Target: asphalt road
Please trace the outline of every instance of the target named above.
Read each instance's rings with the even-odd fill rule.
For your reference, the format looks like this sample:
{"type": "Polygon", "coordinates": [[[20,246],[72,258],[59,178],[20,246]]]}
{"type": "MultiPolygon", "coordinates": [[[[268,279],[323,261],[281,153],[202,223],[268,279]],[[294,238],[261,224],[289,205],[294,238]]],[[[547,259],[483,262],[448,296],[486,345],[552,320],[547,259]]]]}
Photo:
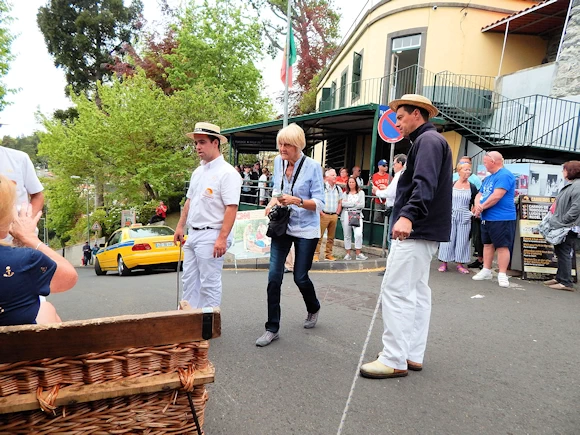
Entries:
{"type": "MultiPolygon", "coordinates": [[[[580,372],[577,367],[580,356],[580,293],[560,292],[514,278],[510,289],[500,289],[495,282],[476,282],[455,272],[439,273],[432,267],[433,308],[429,341],[423,372],[411,372],[407,378],[380,380],[358,379],[343,431],[344,435],[377,434],[580,434],[580,372]],[[471,298],[478,293],[485,298],[471,298]]],[[[210,398],[206,411],[205,431],[207,435],[270,434],[336,434],[351,386],[380,288],[381,278],[375,272],[311,274],[322,305],[318,326],[310,331],[302,328],[306,313],[300,294],[288,274],[283,286],[281,339],[266,348],[257,348],[253,342],[263,331],[266,312],[266,271],[226,271],[223,276],[222,337],[211,342],[210,358],[217,368],[216,383],[209,386],[210,398]]],[[[98,278],[91,269],[79,269],[80,280],[71,292],[50,296],[64,320],[169,310],[176,304],[176,273],[136,274],[127,278],[111,274],[98,278]]],[[[364,361],[372,360],[381,349],[382,320],[378,315],[364,361]]]]}

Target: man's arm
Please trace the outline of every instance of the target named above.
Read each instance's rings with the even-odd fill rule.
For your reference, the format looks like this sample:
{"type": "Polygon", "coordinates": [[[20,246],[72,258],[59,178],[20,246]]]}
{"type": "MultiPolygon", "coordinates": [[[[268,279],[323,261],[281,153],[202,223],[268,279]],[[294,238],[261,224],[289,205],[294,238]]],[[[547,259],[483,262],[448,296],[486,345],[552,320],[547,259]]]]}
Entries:
{"type": "Polygon", "coordinates": [[[184,244],[184,230],[187,219],[190,204],[190,200],[187,199],[182,210],[179,221],[176,227],[176,230],[174,234],[174,242],[176,245],[178,241],[184,244]]]}
{"type": "Polygon", "coordinates": [[[217,239],[214,245],[213,257],[216,258],[222,257],[226,253],[227,247],[227,238],[231,231],[233,227],[238,209],[238,204],[233,204],[231,205],[226,205],[226,208],[223,221],[222,227],[217,239]]]}
{"type": "Polygon", "coordinates": [[[32,215],[35,216],[38,212],[43,210],[44,202],[44,196],[42,191],[32,194],[30,194],[30,203],[32,207],[32,215]]]}
{"type": "MultiPolygon", "coordinates": [[[[506,193],[507,191],[504,189],[499,188],[495,188],[491,195],[481,204],[480,205],[482,211],[486,209],[488,209],[492,207],[500,201],[506,193]]],[[[477,201],[477,196],[476,199],[477,201]]]]}

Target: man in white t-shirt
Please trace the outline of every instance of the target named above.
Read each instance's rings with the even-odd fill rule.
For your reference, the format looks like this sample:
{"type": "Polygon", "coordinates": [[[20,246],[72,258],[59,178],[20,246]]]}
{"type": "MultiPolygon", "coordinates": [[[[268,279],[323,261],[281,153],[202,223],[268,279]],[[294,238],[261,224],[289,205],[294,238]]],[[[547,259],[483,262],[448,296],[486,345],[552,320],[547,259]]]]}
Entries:
{"type": "Polygon", "coordinates": [[[31,203],[33,216],[43,209],[44,203],[43,187],[38,178],[32,162],[28,155],[24,152],[0,146],[0,174],[5,176],[15,182],[17,191],[17,201],[16,205],[19,206],[23,203],[31,203]]]}
{"type": "Polygon", "coordinates": [[[193,308],[214,307],[221,305],[222,285],[221,275],[225,254],[232,242],[232,231],[240,199],[242,180],[235,168],[225,161],[220,151],[220,145],[227,143],[227,139],[221,134],[218,126],[200,121],[195,126],[194,132],[188,133],[188,137],[194,140],[196,151],[201,161],[201,165],[192,174],[186,200],[174,237],[174,241],[184,243],[184,230],[186,223],[189,229],[187,241],[183,246],[184,253],[183,272],[183,297],[193,308]]]}

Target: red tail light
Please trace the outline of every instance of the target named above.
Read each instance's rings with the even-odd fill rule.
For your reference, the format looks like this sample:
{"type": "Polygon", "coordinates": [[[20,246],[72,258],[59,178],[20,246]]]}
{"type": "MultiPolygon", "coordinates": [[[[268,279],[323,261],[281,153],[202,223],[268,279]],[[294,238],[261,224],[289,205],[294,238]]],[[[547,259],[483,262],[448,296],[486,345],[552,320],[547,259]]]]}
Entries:
{"type": "Polygon", "coordinates": [[[151,250],[151,246],[147,243],[143,243],[141,244],[137,244],[132,247],[132,251],[140,251],[151,250]]]}

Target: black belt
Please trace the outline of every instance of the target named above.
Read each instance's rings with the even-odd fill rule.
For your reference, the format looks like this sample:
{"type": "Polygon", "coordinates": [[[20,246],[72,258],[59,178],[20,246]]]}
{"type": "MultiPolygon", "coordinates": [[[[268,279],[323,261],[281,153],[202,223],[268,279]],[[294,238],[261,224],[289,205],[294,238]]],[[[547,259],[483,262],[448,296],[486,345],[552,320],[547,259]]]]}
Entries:
{"type": "Polygon", "coordinates": [[[195,227],[189,227],[193,230],[198,231],[207,230],[211,230],[215,228],[209,227],[199,227],[201,228],[195,227]]]}
{"type": "Polygon", "coordinates": [[[337,213],[334,213],[323,211],[324,214],[329,215],[337,215],[337,213]]]}

